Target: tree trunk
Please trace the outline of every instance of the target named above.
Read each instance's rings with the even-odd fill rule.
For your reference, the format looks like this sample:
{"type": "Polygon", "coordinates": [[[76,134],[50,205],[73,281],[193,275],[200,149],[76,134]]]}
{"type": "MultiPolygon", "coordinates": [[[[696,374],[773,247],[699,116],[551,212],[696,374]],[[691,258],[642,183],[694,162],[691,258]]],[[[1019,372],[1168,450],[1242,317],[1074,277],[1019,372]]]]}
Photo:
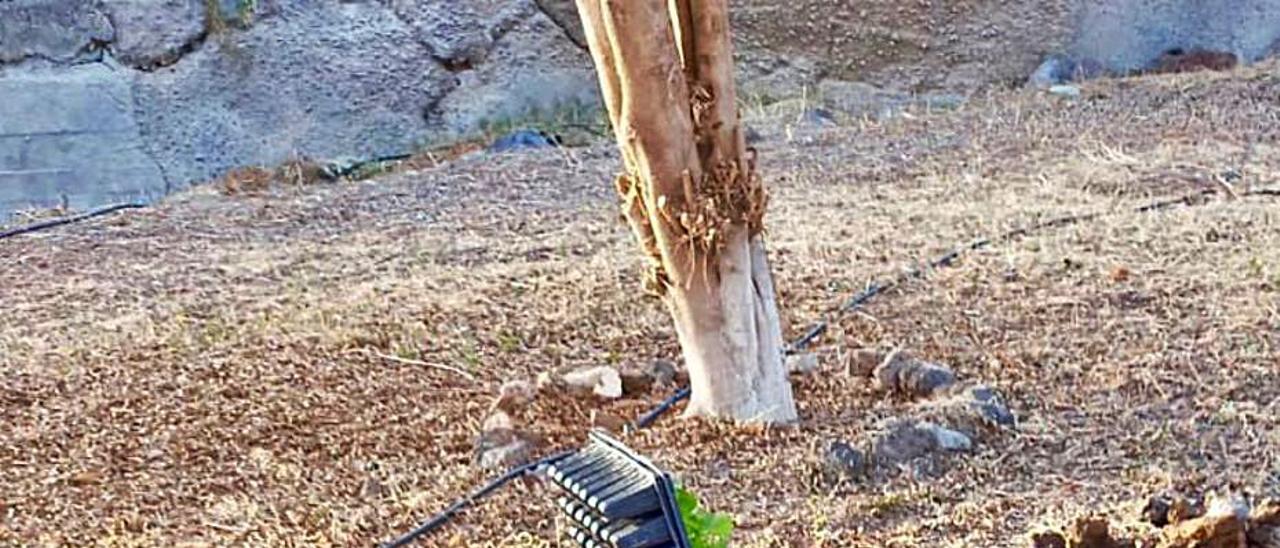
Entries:
{"type": "Polygon", "coordinates": [[[738,120],[726,0],[577,0],[605,103],[622,154],[625,171],[616,181],[625,218],[647,257],[646,288],[662,297],[673,317],[691,379],[692,397],[688,414],[724,417],[747,421],[786,422],[797,416],[783,361],[781,332],[775,292],[762,238],[766,194],[744,142],[738,120]]]}

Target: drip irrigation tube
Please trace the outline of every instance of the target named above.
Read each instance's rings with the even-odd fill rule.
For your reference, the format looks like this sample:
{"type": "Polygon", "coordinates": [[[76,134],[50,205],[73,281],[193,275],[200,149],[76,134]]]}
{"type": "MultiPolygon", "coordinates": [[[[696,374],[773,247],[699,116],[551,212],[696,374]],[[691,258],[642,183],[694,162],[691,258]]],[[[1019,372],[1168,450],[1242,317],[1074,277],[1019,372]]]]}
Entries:
{"type": "Polygon", "coordinates": [[[147,204],[139,202],[113,204],[97,208],[78,214],[41,221],[0,232],[0,239],[4,239],[55,227],[78,222],[123,210],[145,208],[147,204]]]}
{"type": "Polygon", "coordinates": [[[569,450],[529,463],[514,468],[465,497],[455,502],[413,530],[392,541],[382,544],[382,548],[399,548],[408,545],[422,535],[437,528],[450,520],[455,515],[475,502],[487,496],[509,482],[515,479],[540,468],[557,462],[573,454],[577,450],[569,450]]]}

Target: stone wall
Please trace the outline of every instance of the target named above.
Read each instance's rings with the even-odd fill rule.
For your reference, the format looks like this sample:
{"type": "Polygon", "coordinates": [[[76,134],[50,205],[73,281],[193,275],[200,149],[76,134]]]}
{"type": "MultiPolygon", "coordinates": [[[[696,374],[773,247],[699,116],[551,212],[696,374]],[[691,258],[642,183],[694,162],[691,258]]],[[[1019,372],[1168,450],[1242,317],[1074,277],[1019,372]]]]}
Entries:
{"type": "MultiPolygon", "coordinates": [[[[596,85],[571,0],[0,0],[0,214],[33,204],[83,207],[123,198],[150,197],[217,176],[236,166],[278,163],[296,155],[329,161],[401,153],[427,142],[474,131],[486,122],[521,117],[531,109],[550,110],[569,103],[596,104],[596,85]]],[[[861,113],[869,102],[905,102],[920,94],[939,94],[951,102],[985,86],[1020,85],[1049,54],[1094,60],[1117,73],[1141,68],[1170,48],[1226,50],[1249,62],[1274,51],[1280,34],[1280,0],[976,0],[957,2],[786,0],[735,0],[733,13],[744,95],[781,97],[818,92],[833,107],[861,113]]]]}
{"type": "Polygon", "coordinates": [[[113,200],[150,197],[217,176],[236,166],[279,163],[295,155],[325,160],[405,153],[421,143],[472,131],[484,121],[519,116],[531,109],[553,109],[563,103],[596,103],[595,81],[586,53],[532,0],[97,0],[0,0],[0,214],[28,206],[66,205],[85,207],[113,200]]]}

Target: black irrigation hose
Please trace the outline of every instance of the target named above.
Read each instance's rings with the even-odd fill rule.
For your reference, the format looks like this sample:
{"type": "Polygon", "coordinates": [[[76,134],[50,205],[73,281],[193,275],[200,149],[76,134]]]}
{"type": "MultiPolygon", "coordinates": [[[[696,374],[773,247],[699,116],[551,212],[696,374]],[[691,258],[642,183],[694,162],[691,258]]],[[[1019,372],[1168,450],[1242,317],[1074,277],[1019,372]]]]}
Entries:
{"type": "Polygon", "coordinates": [[[447,522],[457,513],[479,500],[487,496],[509,482],[543,466],[552,464],[576,452],[576,449],[558,453],[533,462],[516,467],[477,490],[466,497],[457,501],[413,530],[392,541],[382,544],[382,548],[399,548],[408,545],[422,535],[437,528],[447,522]]]}
{"type": "MultiPolygon", "coordinates": [[[[876,295],[912,279],[921,278],[928,272],[951,264],[965,252],[974,251],[988,247],[995,243],[1004,243],[1046,228],[1057,228],[1097,219],[1107,214],[1100,212],[1062,216],[1007,231],[992,238],[982,238],[940,256],[929,263],[922,269],[912,268],[891,281],[874,283],[845,302],[826,318],[816,323],[802,336],[788,347],[787,354],[802,351],[828,330],[831,321],[859,307],[876,295]]],[[[1168,209],[1179,205],[1194,206],[1197,199],[1220,193],[1216,190],[1203,190],[1185,196],[1157,201],[1128,210],[1132,213],[1145,213],[1168,209]]],[[[1239,196],[1280,196],[1280,189],[1265,188],[1242,192],[1239,196]]]]}
{"type": "Polygon", "coordinates": [[[676,393],[643,415],[635,422],[634,427],[638,429],[646,428],[677,403],[687,398],[691,395],[691,387],[685,387],[676,392],[676,393]]]}
{"type": "Polygon", "coordinates": [[[118,211],[129,209],[137,209],[147,207],[146,203],[136,202],[120,203],[100,207],[82,213],[38,222],[0,232],[0,239],[4,239],[41,230],[78,222],[112,213],[118,211]]]}
{"type": "MultiPolygon", "coordinates": [[[[799,338],[787,346],[786,353],[790,354],[803,350],[828,330],[832,321],[862,306],[876,296],[909,280],[923,277],[929,271],[952,265],[963,253],[988,247],[995,243],[1007,242],[1039,230],[1072,225],[1102,217],[1105,213],[1091,213],[1067,215],[1007,231],[993,238],[982,238],[952,250],[927,263],[923,268],[913,268],[886,282],[875,282],[845,301],[826,318],[814,324],[799,338]]],[[[492,481],[479,490],[454,503],[412,531],[395,540],[382,546],[386,548],[397,548],[407,545],[419,537],[447,523],[456,513],[515,478],[557,461],[576,451],[566,451],[513,469],[492,481]]],[[[648,427],[676,404],[690,396],[691,388],[686,386],[637,419],[633,426],[637,429],[648,427]]],[[[1180,205],[1194,205],[1197,198],[1218,193],[1213,190],[1206,190],[1183,197],[1158,201],[1129,210],[1135,214],[1167,209],[1180,205]]],[[[1280,189],[1267,189],[1246,191],[1240,196],[1280,196],[1280,189]]]]}

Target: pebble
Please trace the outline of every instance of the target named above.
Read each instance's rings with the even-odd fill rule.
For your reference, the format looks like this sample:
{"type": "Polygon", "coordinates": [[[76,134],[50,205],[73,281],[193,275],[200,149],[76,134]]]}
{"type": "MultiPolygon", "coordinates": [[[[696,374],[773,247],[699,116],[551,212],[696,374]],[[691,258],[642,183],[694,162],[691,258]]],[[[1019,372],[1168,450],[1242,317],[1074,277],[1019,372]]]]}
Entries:
{"type": "Polygon", "coordinates": [[[600,397],[608,399],[617,399],[623,395],[623,388],[621,376],[617,369],[609,366],[595,366],[576,369],[564,374],[562,380],[572,389],[588,391],[600,397]]]}
{"type": "Polygon", "coordinates": [[[498,398],[493,404],[493,408],[509,413],[517,412],[527,407],[536,397],[537,391],[532,383],[522,380],[511,380],[500,386],[498,398]]]}
{"type": "Polygon", "coordinates": [[[1079,87],[1072,85],[1056,85],[1049,88],[1049,93],[1061,97],[1071,99],[1077,99],[1081,97],[1082,93],[1079,87]]]}
{"type": "Polygon", "coordinates": [[[823,452],[822,467],[824,479],[827,483],[835,483],[845,480],[855,480],[866,475],[868,462],[865,454],[845,441],[835,441],[828,444],[823,452]]]}
{"type": "Polygon", "coordinates": [[[815,371],[819,365],[817,354],[811,353],[795,354],[787,355],[785,359],[787,370],[792,373],[807,374],[815,371]]]}

